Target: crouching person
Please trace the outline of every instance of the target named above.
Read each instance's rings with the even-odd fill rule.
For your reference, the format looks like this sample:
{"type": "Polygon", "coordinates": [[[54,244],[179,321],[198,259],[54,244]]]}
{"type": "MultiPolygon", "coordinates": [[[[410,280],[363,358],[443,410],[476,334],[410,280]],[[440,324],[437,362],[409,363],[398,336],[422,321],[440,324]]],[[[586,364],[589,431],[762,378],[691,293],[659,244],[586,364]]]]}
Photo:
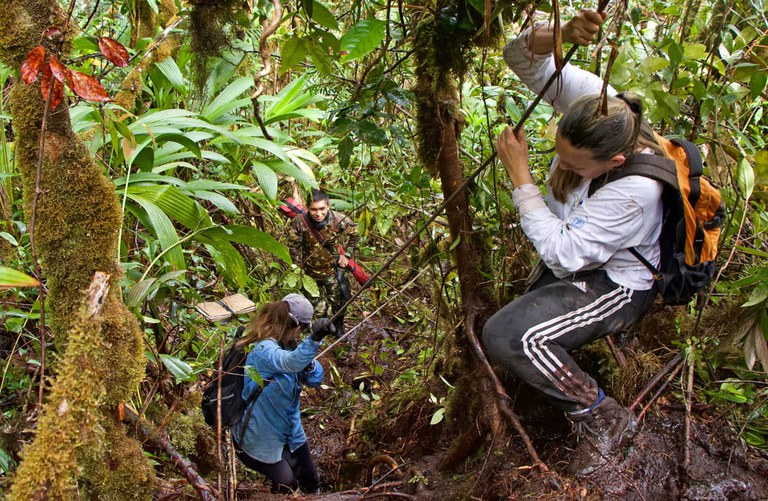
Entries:
{"type": "MultiPolygon", "coordinates": [[[[497,140],[497,152],[514,186],[513,197],[524,231],[534,245],[547,269],[527,293],[504,307],[486,322],[483,334],[484,347],[490,358],[545,395],[554,406],[563,409],[579,435],[579,443],[570,463],[570,472],[584,475],[593,473],[630,441],[635,429],[635,415],[601,390],[596,381],[576,364],[567,352],[606,336],[629,329],[648,309],[656,296],[653,275],[632,253],[633,248],[657,267],[660,259],[659,239],[662,217],[662,183],[636,174],[605,183],[619,169],[646,157],[664,156],[643,115],[639,100],[617,94],[611,87],[604,102],[600,95],[602,81],[593,74],[565,64],[560,85],[553,85],[544,98],[565,114],[559,122],[555,141],[556,151],[547,184],[549,198],[545,201],[529,170],[528,148],[524,135],[506,127],[497,140]]],[[[532,90],[538,92],[555,70],[553,27],[536,24],[534,37],[530,29],[504,47],[505,61],[532,90]]],[[[562,28],[563,41],[587,44],[603,22],[604,16],[594,11],[583,11],[562,28]]]]}
{"type": "MultiPolygon", "coordinates": [[[[312,322],[310,336],[298,343],[302,330],[309,328],[314,310],[309,301],[299,294],[288,294],[282,301],[265,304],[248,324],[242,343],[252,346],[246,357],[246,366],[255,369],[262,379],[263,391],[248,407],[240,421],[231,429],[237,456],[247,467],[263,474],[272,481],[272,492],[287,492],[299,489],[308,493],[318,492],[320,479],[311,455],[300,417],[300,395],[303,385],[319,387],[324,374],[321,364],[313,360],[324,337],[334,332],[333,326],[326,317],[312,322]]],[[[242,395],[246,401],[260,388],[258,383],[247,375],[242,395]]]]}

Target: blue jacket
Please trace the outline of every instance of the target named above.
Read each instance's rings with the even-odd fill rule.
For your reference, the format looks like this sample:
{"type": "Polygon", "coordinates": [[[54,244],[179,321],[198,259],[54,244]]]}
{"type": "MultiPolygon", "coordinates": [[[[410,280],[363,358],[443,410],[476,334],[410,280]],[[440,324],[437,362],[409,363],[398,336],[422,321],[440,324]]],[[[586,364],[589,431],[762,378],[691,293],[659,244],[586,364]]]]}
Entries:
{"type": "MultiPolygon", "coordinates": [[[[266,384],[262,393],[252,405],[246,410],[246,414],[232,429],[241,449],[254,459],[271,464],[281,460],[284,446],[289,445],[291,453],[308,441],[300,420],[300,395],[303,383],[313,387],[320,386],[324,373],[322,366],[312,360],[321,344],[307,337],[292,351],[283,349],[274,339],[263,340],[255,344],[246,359],[246,366],[254,367],[266,384]],[[247,418],[247,425],[243,432],[242,427],[247,418]],[[305,370],[310,363],[311,367],[305,370]]],[[[256,382],[247,376],[242,394],[243,399],[247,400],[258,386],[256,382]]]]}

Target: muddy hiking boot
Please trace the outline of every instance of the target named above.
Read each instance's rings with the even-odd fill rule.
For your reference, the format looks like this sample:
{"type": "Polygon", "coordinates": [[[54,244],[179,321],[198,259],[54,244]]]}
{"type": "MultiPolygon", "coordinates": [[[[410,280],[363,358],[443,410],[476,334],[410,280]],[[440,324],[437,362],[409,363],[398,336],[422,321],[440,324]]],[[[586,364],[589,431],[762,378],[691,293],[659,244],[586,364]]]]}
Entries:
{"type": "Polygon", "coordinates": [[[633,413],[610,397],[606,397],[600,389],[597,402],[589,408],[573,413],[567,413],[568,418],[572,423],[577,436],[577,444],[568,469],[574,476],[587,476],[603,468],[620,462],[623,448],[627,447],[636,432],[636,419],[633,413]]]}

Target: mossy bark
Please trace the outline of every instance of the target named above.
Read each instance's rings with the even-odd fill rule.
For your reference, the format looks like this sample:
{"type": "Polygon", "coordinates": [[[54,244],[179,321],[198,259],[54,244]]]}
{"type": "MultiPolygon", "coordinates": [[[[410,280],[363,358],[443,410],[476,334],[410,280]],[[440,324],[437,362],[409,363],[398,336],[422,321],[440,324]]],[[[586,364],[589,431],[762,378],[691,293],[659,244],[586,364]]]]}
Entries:
{"type": "MultiPolygon", "coordinates": [[[[85,321],[78,314],[85,290],[96,270],[110,273],[115,284],[121,273],[116,259],[117,237],[122,217],[114,186],[103,174],[72,130],[67,105],[63,103],[48,114],[35,229],[36,246],[47,286],[51,325],[57,349],[62,353],[57,377],[42,412],[37,437],[24,451],[12,492],[12,499],[31,499],[30,495],[42,493],[52,499],[82,496],[104,499],[148,498],[151,492],[152,472],[137,442],[127,438],[113,412],[117,403],[127,401],[143,376],[144,364],[141,332],[136,321],[122,303],[119,289],[115,287],[108,297],[98,326],[85,321]],[[75,485],[85,488],[86,492],[74,492],[75,485]],[[99,470],[88,466],[94,464],[107,465],[99,470]]],[[[65,15],[53,0],[0,0],[0,62],[19,69],[27,53],[40,41],[44,30],[50,26],[63,26],[65,15]]],[[[16,78],[10,101],[15,138],[16,163],[21,174],[27,219],[31,213],[44,104],[38,82],[26,86],[16,78]]]]}
{"type": "MultiPolygon", "coordinates": [[[[416,31],[417,86],[414,90],[417,103],[417,125],[419,133],[419,154],[422,161],[431,171],[439,175],[444,196],[448,198],[458,190],[466,178],[459,154],[459,140],[463,123],[458,107],[458,95],[456,78],[463,70],[458,55],[446,52],[452,45],[446,42],[448,34],[441,32],[442,25],[431,18],[421,22],[416,31]]],[[[452,241],[458,242],[453,251],[460,283],[463,310],[468,318],[478,318],[481,325],[496,307],[490,287],[490,282],[484,278],[483,273],[491,274],[488,265],[489,250],[483,239],[474,229],[468,189],[463,189],[446,208],[452,241]]],[[[475,375],[481,368],[468,346],[468,340],[464,336],[454,339],[456,349],[447,351],[455,360],[448,360],[448,366],[455,366],[461,378],[471,377],[476,385],[475,375]]],[[[479,399],[477,393],[454,392],[454,399],[460,400],[459,405],[449,402],[446,409],[460,409],[464,412],[475,412],[490,405],[490,399],[479,399]]],[[[447,422],[475,423],[475,419],[470,418],[455,420],[450,411],[447,415],[447,422]]],[[[454,44],[455,50],[461,50],[461,44],[454,44]]],[[[487,414],[492,411],[482,410],[487,414]]]]}

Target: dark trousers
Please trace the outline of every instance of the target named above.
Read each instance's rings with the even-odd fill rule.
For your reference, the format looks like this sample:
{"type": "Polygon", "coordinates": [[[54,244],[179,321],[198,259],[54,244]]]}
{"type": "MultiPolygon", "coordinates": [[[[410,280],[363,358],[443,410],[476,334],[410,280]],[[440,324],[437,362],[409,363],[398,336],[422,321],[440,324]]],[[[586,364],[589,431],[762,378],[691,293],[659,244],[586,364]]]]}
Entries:
{"type": "Polygon", "coordinates": [[[319,489],[320,479],[315,465],[311,457],[308,445],[306,442],[292,453],[287,445],[283,449],[281,460],[276,463],[265,463],[253,458],[236,446],[236,453],[241,462],[251,469],[263,474],[272,481],[272,493],[294,491],[299,488],[306,493],[314,493],[319,489]]]}
{"type": "Polygon", "coordinates": [[[633,290],[613,283],[602,270],[580,272],[563,279],[556,279],[548,269],[527,293],[505,306],[489,319],[483,330],[483,343],[488,356],[523,381],[547,395],[555,406],[570,412],[580,410],[591,405],[597,399],[598,387],[594,379],[580,369],[567,352],[610,334],[623,332],[639,319],[652,304],[656,294],[655,289],[644,291],[633,290]]]}

